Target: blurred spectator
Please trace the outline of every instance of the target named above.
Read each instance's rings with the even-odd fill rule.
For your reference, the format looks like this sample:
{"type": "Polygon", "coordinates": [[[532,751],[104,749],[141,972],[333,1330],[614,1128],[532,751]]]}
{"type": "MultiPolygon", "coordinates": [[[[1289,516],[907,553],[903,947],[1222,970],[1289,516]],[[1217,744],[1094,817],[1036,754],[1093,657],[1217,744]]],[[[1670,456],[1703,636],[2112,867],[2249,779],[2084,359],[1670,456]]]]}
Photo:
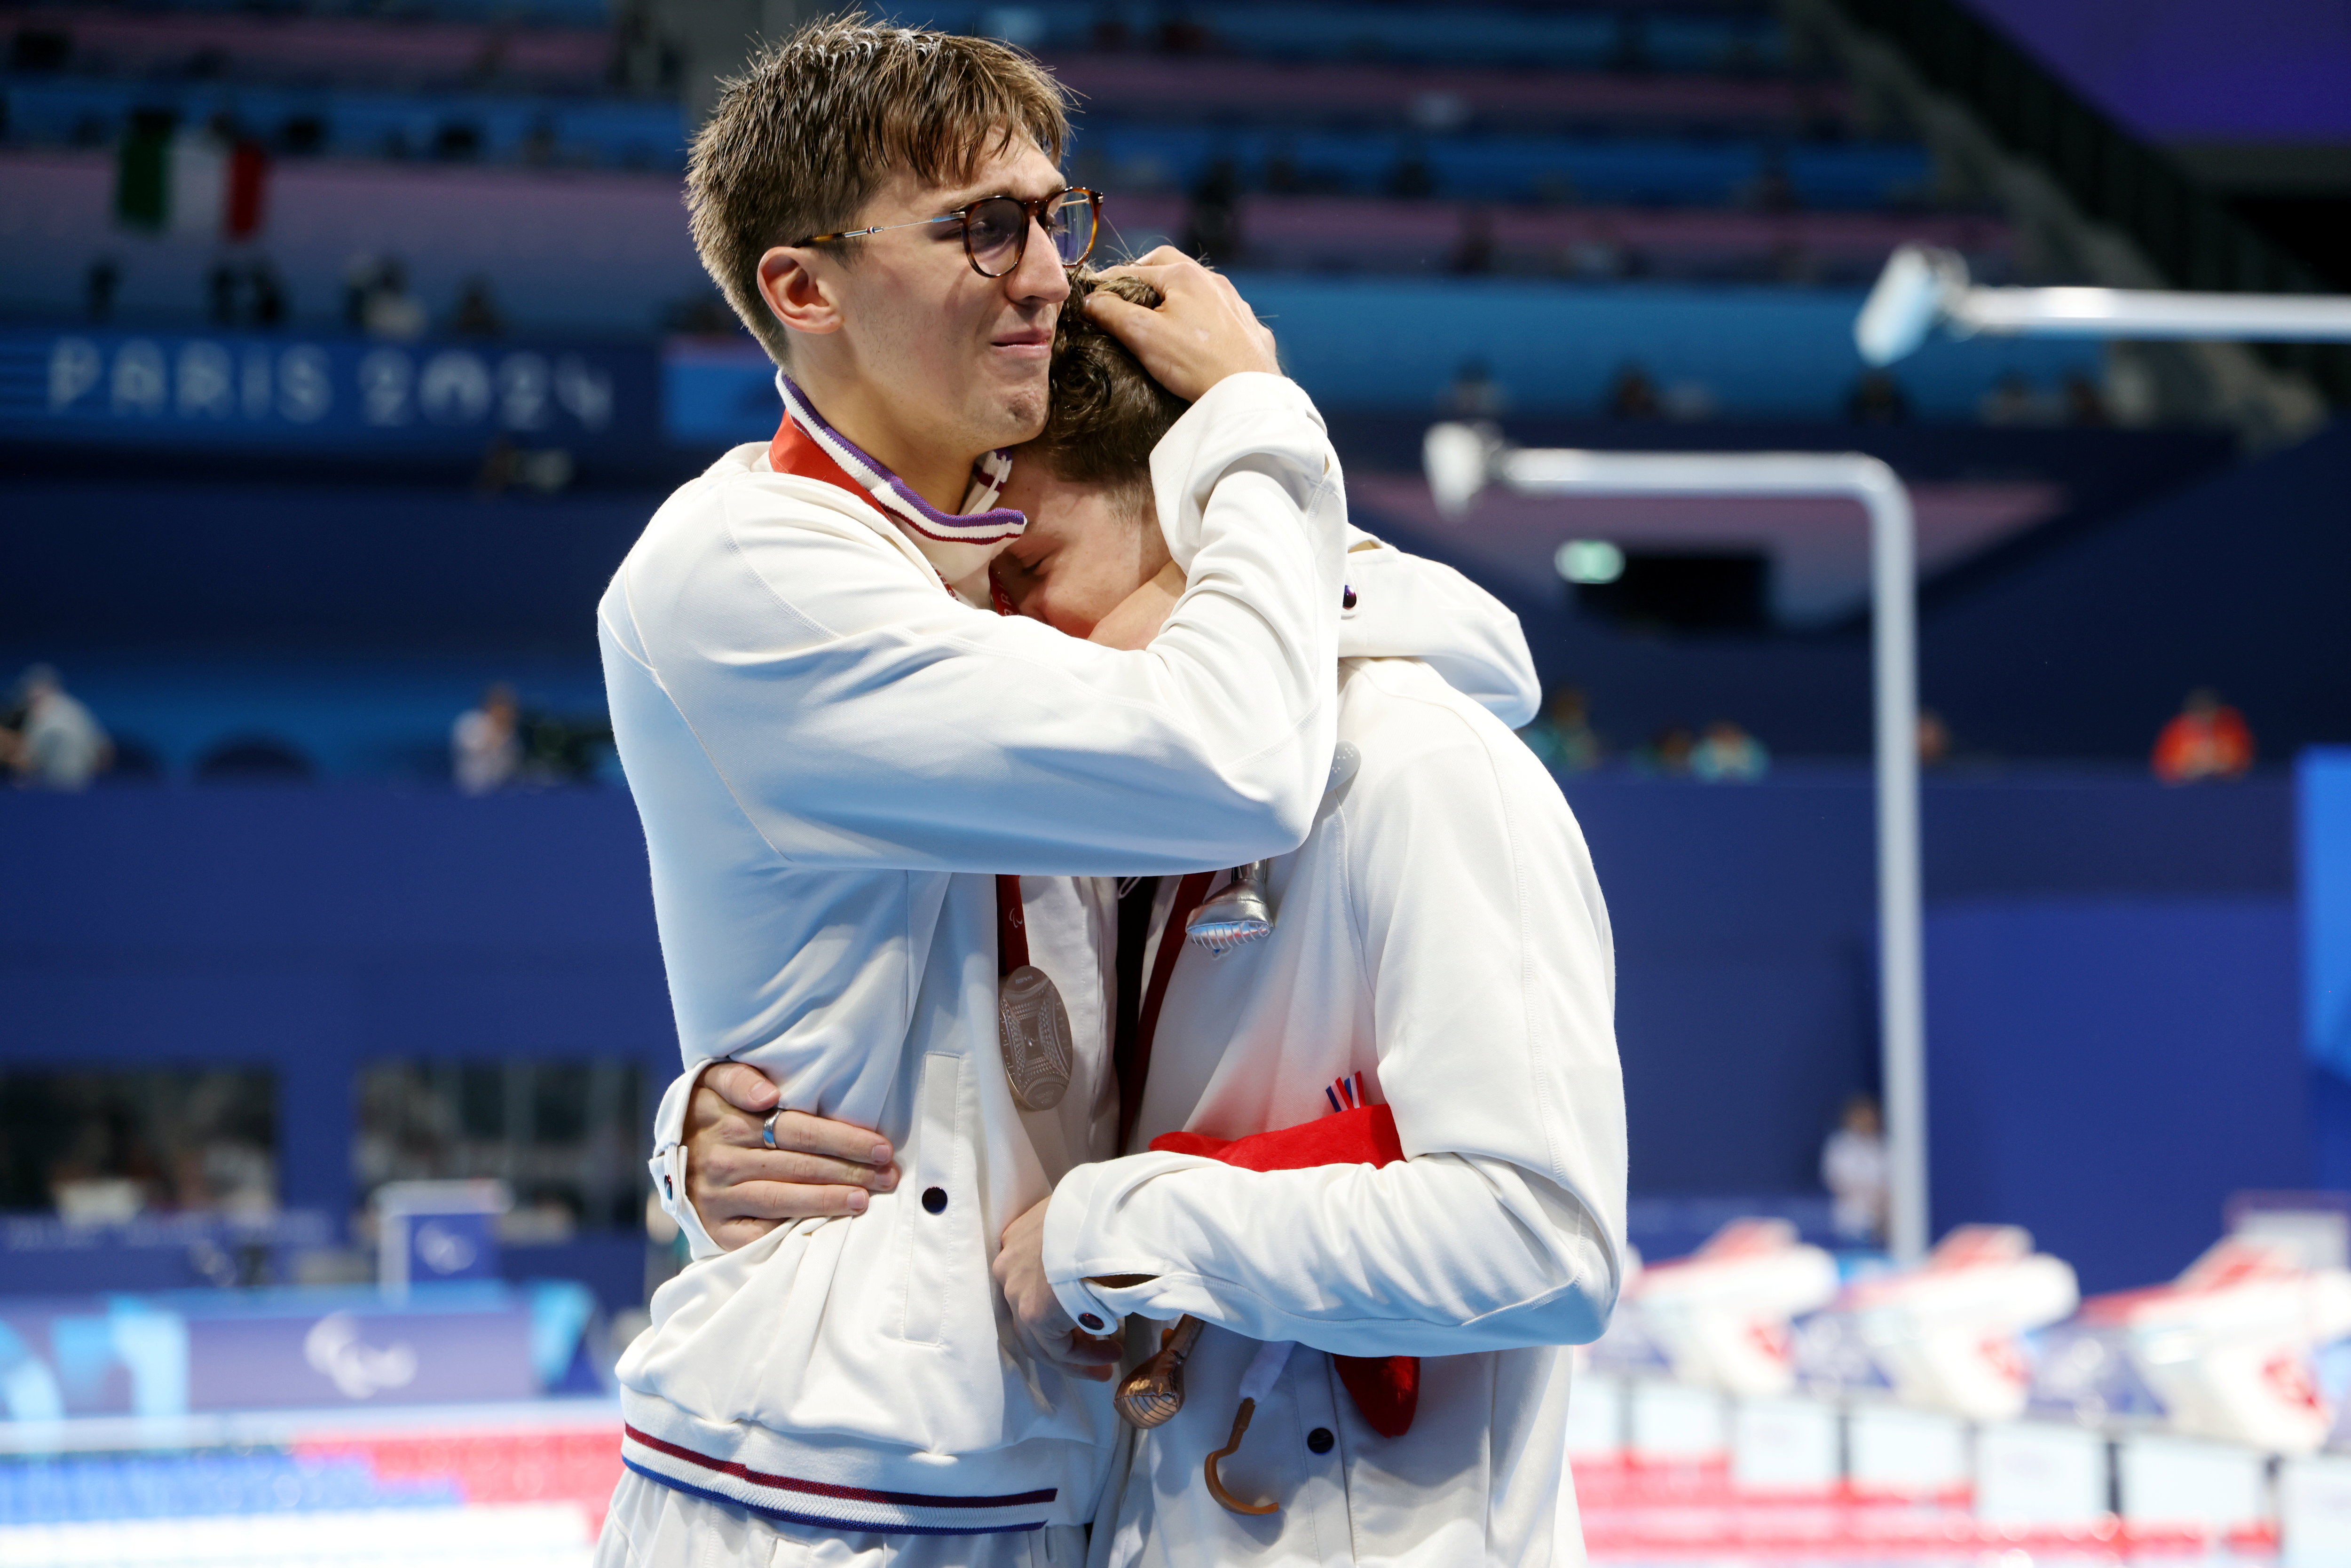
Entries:
{"type": "Polygon", "coordinates": [[[368,298],[374,285],[381,264],[378,257],[367,253],[356,253],[347,260],[344,275],[344,299],[343,313],[345,326],[355,332],[363,329],[368,298]]]}
{"type": "Polygon", "coordinates": [[[407,292],[404,264],[397,258],[361,255],[353,257],[346,271],[346,319],[349,325],[371,336],[401,341],[413,340],[423,334],[428,319],[423,306],[407,292]]]}
{"type": "Polygon", "coordinates": [[[2022,371],[2004,371],[1979,402],[1979,415],[1983,423],[1998,426],[2036,425],[2052,423],[2052,410],[2047,401],[2022,371]]]}
{"type": "Polygon", "coordinates": [[[214,264],[208,272],[206,282],[209,322],[214,327],[233,326],[237,319],[238,280],[236,273],[225,260],[214,264]]]}
{"type": "Polygon", "coordinates": [[[1935,709],[1922,707],[1917,717],[1917,739],[1918,760],[1922,768],[1929,770],[1940,768],[1950,760],[1952,749],[1952,736],[1947,723],[1935,709]]]}
{"type": "Polygon", "coordinates": [[[2165,783],[2179,784],[2210,779],[2234,779],[2246,775],[2254,760],[2254,743],[2248,726],[2238,711],[2222,704],[2212,687],[2197,687],[2187,695],[2182,711],[2164,726],[2154,748],[2150,764],[2157,778],[2165,783]]]}
{"type": "Polygon", "coordinates": [[[1797,191],[1783,162],[1774,154],[1770,158],[1749,190],[1750,204],[1765,212],[1782,213],[1795,211],[1800,205],[1797,191]]]}
{"type": "Polygon", "coordinates": [[[475,274],[464,282],[450,328],[452,334],[463,338],[494,338],[503,333],[503,323],[496,305],[490,282],[486,277],[475,274]]]}
{"type": "Polygon", "coordinates": [[[1471,206],[1464,214],[1461,230],[1448,261],[1448,270],[1456,275],[1475,276],[1489,274],[1494,270],[1496,248],[1491,214],[1482,206],[1471,206]]]}
{"type": "Polygon", "coordinates": [[[502,432],[490,443],[476,477],[475,493],[485,497],[496,496],[515,487],[549,496],[569,487],[576,468],[569,450],[561,447],[521,448],[502,432]]]}
{"type": "Polygon", "coordinates": [[[1866,1245],[1884,1239],[1888,1211],[1888,1164],[1878,1101],[1868,1093],[1855,1093],[1844,1102],[1838,1127],[1825,1139],[1821,1158],[1821,1180],[1833,1196],[1832,1227],[1839,1239],[1851,1244],[1866,1245]]]}
{"type": "Polygon", "coordinates": [[[256,259],[249,268],[248,282],[251,294],[251,321],[256,328],[272,329],[282,325],[287,314],[287,298],[282,280],[272,265],[266,259],[256,259]]]}
{"type": "Polygon", "coordinates": [[[206,284],[209,319],[214,326],[227,327],[247,322],[257,327],[272,328],[282,324],[287,309],[283,282],[267,259],[258,258],[240,266],[223,259],[207,272],[206,284]]]}
{"type": "Polygon", "coordinates": [[[1613,279],[1630,271],[1627,252],[1612,233],[1604,232],[1577,239],[1567,247],[1563,256],[1564,269],[1573,276],[1596,279],[1613,279]]]}
{"type": "Polygon", "coordinates": [[[1473,356],[1463,361],[1443,398],[1443,411],[1460,418],[1490,419],[1501,413],[1508,407],[1508,397],[1482,358],[1473,356]]]}
{"type": "Polygon", "coordinates": [[[1674,778],[1687,777],[1690,772],[1692,753],[1696,744],[1696,737],[1687,726],[1673,724],[1660,729],[1647,746],[1634,754],[1632,760],[1635,771],[1674,778]]]}
{"type": "Polygon", "coordinates": [[[86,706],[64,690],[57,670],[44,664],[27,669],[18,681],[10,722],[0,733],[0,758],[27,786],[68,791],[79,791],[111,763],[111,742],[86,706]]]}
{"type": "Polygon", "coordinates": [[[1661,407],[1667,417],[1677,423],[1698,423],[1712,418],[1718,406],[1713,390],[1702,381],[1684,380],[1674,382],[1664,389],[1661,397],[1661,407]]]}
{"type": "Polygon", "coordinates": [[[120,266],[113,258],[101,256],[91,263],[85,275],[85,313],[90,322],[102,324],[111,319],[121,275],[120,266]]]}
{"type": "Polygon", "coordinates": [[[2064,391],[2068,423],[2081,427],[2102,427],[2111,423],[2101,390],[2094,381],[2077,371],[2067,374],[2064,391]]]}
{"type": "Polygon", "coordinates": [[[1874,369],[1866,371],[1857,380],[1846,403],[1846,417],[1851,423],[1872,426],[1885,426],[1908,423],[1911,407],[1898,382],[1886,370],[1874,369]]]}
{"type": "Polygon", "coordinates": [[[1821,281],[1823,270],[1820,260],[1811,247],[1799,241],[1790,240],[1773,246],[1771,267],[1772,278],[1781,283],[1794,286],[1810,286],[1821,281]]]}
{"type": "Polygon", "coordinates": [[[1290,195],[1309,193],[1305,176],[1297,161],[1293,139],[1285,135],[1275,138],[1267,152],[1261,175],[1263,188],[1268,193],[1290,195]]]}
{"type": "Polygon", "coordinates": [[[1231,156],[1213,158],[1190,195],[1186,233],[1180,248],[1206,262],[1228,266],[1238,261],[1242,243],[1238,212],[1241,193],[1238,169],[1231,156]]]}
{"type": "Polygon", "coordinates": [[[1403,200],[1424,200],[1435,195],[1437,189],[1436,175],[1424,150],[1416,141],[1409,141],[1404,147],[1397,161],[1384,180],[1384,193],[1392,198],[1403,200]]]}
{"type": "Polygon", "coordinates": [[[1580,687],[1563,684],[1553,689],[1546,713],[1517,733],[1545,765],[1561,773],[1581,773],[1594,770],[1604,758],[1604,747],[1601,736],[1590,726],[1587,696],[1580,687]]]}
{"type": "Polygon", "coordinates": [[[1762,743],[1734,722],[1719,719],[1709,724],[1688,753],[1688,770],[1692,777],[1705,782],[1748,782],[1761,779],[1769,770],[1769,755],[1762,743]]]}
{"type": "Polygon", "coordinates": [[[479,706],[460,716],[452,728],[452,773],[459,791],[471,795],[486,794],[517,781],[523,757],[517,695],[510,685],[498,682],[486,690],[479,706]]]}
{"type": "Polygon", "coordinates": [[[1625,420],[1658,419],[1664,411],[1656,384],[1637,362],[1628,362],[1620,369],[1610,388],[1606,407],[1609,417],[1625,420]]]}
{"type": "Polygon", "coordinates": [[[670,302],[664,310],[664,327],[666,331],[684,335],[709,337],[733,337],[743,331],[739,319],[715,290],[708,290],[670,302]]]}

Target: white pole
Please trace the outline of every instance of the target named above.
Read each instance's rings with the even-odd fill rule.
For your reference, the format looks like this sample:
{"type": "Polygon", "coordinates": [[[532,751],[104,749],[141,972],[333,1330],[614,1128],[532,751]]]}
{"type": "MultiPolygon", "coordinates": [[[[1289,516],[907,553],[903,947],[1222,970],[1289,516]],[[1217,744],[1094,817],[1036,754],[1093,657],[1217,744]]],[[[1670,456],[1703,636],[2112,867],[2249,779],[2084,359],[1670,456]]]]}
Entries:
{"type": "MultiPolygon", "coordinates": [[[[1874,699],[1882,1071],[1890,1171],[1890,1248],[1898,1262],[1910,1265],[1925,1258],[1929,1238],[1920,831],[1917,735],[1914,515],[1907,491],[1885,462],[1859,454],[1634,454],[1562,449],[1486,449],[1486,471],[1519,492],[1547,495],[1840,496],[1856,499],[1866,510],[1871,533],[1874,699]]],[[[1458,426],[1432,429],[1426,444],[1433,488],[1450,511],[1463,508],[1477,486],[1460,468],[1480,436],[1458,426]]]]}
{"type": "Polygon", "coordinates": [[[2151,340],[2351,341],[2351,297],[2211,293],[2075,287],[1990,287],[1972,285],[1964,259],[1952,251],[1906,244],[1893,253],[1855,321],[1855,341],[1865,363],[1886,366],[1916,351],[1938,327],[1962,338],[1975,333],[2151,340]]]}
{"type": "Polygon", "coordinates": [[[2241,340],[2252,341],[2351,340],[2351,298],[2332,297],[2197,293],[2091,287],[1970,287],[1949,302],[1946,308],[1954,326],[1984,333],[2157,340],[2241,340]]]}

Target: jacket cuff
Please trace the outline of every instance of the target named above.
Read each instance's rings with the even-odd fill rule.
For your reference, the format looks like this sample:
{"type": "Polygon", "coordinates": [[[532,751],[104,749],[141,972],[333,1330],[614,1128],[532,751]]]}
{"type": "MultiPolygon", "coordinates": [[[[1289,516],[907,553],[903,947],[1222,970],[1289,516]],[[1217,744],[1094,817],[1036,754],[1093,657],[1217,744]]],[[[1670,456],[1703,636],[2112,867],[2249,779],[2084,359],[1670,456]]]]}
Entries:
{"type": "Polygon", "coordinates": [[[1042,1264],[1048,1281],[1063,1309],[1080,1327],[1092,1333],[1109,1332],[1125,1314],[1155,1315],[1148,1310],[1164,1277],[1182,1270],[1182,1264],[1159,1249],[1138,1245],[1114,1233],[1123,1197],[1142,1182],[1175,1171],[1212,1163],[1197,1156],[1153,1152],[1075,1167],[1058,1182],[1048,1205],[1042,1241],[1042,1264]],[[1123,1287],[1105,1287],[1093,1281],[1129,1275],[1144,1277],[1143,1283],[1123,1287]],[[1087,1321],[1090,1316],[1105,1326],[1098,1329],[1087,1321]]]}
{"type": "Polygon", "coordinates": [[[701,1062],[688,1068],[667,1086],[657,1111],[653,1128],[655,1151],[648,1164],[657,1200],[687,1239],[690,1259],[697,1261],[720,1255],[723,1250],[707,1233],[691,1200],[686,1180],[687,1152],[683,1141],[686,1106],[702,1072],[710,1063],[701,1062]]]}
{"type": "Polygon", "coordinates": [[[1078,1259],[1086,1249],[1082,1239],[1085,1218],[1092,1208],[1091,1178],[1104,1168],[1098,1165],[1087,1165],[1069,1171],[1056,1186],[1048,1205],[1042,1243],[1042,1261],[1048,1281],[1065,1312],[1087,1333],[1101,1335],[1113,1333],[1123,1314],[1084,1281],[1078,1259]]]}

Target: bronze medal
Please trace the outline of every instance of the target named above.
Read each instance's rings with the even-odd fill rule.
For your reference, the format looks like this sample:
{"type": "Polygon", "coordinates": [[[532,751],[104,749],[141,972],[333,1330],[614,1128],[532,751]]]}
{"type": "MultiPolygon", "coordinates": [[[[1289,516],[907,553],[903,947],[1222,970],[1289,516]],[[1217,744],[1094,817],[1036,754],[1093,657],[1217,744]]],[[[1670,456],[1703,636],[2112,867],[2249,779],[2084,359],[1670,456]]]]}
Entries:
{"type": "Polygon", "coordinates": [[[1052,980],[1035,966],[1023,963],[1003,977],[999,987],[999,1041],[1006,1072],[1015,1101],[1026,1111],[1050,1111],[1061,1103],[1071,1080],[1074,1060],[1071,1028],[1065,1004],[1052,980]]]}

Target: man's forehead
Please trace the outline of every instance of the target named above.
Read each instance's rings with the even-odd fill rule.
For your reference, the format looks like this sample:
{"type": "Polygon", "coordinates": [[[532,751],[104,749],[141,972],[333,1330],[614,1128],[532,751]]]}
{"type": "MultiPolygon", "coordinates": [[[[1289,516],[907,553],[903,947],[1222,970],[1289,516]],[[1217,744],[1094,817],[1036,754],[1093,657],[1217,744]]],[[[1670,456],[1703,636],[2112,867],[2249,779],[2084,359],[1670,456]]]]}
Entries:
{"type": "Polygon", "coordinates": [[[1062,188],[1066,183],[1056,167],[1032,141],[1019,138],[1001,152],[985,156],[977,162],[967,177],[946,184],[921,181],[909,173],[902,173],[893,183],[893,194],[916,206],[946,212],[990,195],[1009,194],[1032,199],[1049,195],[1062,188]]]}

